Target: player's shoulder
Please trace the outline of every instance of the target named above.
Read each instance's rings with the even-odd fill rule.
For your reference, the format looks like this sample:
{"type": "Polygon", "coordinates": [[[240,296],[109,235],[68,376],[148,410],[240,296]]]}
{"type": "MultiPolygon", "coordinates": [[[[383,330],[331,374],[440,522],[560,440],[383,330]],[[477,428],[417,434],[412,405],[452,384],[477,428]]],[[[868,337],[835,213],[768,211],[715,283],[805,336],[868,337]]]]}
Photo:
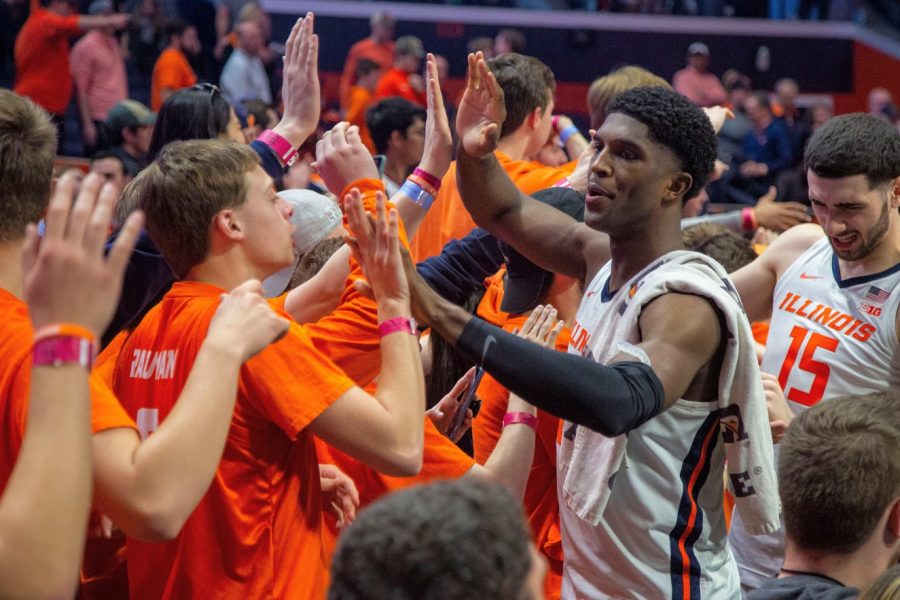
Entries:
{"type": "Polygon", "coordinates": [[[793,227],[781,234],[763,253],[760,258],[765,262],[769,263],[772,268],[779,276],[804,253],[825,236],[824,232],[818,224],[802,224],[793,227]]]}

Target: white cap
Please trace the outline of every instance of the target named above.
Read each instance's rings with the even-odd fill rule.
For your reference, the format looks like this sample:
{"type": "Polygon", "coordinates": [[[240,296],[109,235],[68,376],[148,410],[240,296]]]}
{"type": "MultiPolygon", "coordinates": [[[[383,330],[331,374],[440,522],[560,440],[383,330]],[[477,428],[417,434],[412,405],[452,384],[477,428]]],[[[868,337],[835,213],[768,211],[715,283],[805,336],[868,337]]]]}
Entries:
{"type": "Polygon", "coordinates": [[[292,235],[296,257],[292,265],[277,272],[263,281],[265,297],[276,297],[284,293],[299,262],[299,258],[314,246],[334,232],[342,224],[342,214],[337,204],[326,196],[307,189],[290,189],[278,193],[279,196],[289,203],[293,210],[291,221],[295,228],[292,235]]]}

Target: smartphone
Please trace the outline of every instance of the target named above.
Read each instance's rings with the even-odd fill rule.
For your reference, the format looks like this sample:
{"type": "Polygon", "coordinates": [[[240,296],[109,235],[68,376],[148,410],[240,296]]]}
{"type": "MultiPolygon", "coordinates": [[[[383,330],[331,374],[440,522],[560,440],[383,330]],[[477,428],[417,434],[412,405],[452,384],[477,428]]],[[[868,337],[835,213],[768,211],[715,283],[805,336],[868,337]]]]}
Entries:
{"type": "Polygon", "coordinates": [[[454,440],[465,420],[468,411],[471,407],[475,398],[475,393],[484,374],[484,370],[482,366],[477,366],[472,380],[463,397],[463,400],[459,403],[455,414],[446,434],[449,439],[454,440]]]}
{"type": "Polygon", "coordinates": [[[379,178],[384,178],[384,173],[386,161],[386,156],[379,154],[373,157],[379,174],[379,178]]]}

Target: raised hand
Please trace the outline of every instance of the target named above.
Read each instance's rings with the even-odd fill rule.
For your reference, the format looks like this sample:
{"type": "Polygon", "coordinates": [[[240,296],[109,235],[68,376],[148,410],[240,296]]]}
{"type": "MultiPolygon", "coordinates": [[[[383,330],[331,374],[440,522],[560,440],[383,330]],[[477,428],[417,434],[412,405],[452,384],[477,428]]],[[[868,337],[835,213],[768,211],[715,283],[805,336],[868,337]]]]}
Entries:
{"type": "Polygon", "coordinates": [[[423,156],[419,166],[423,170],[441,179],[448,169],[452,158],[452,137],[438,77],[437,67],[434,55],[429,52],[426,59],[426,72],[427,76],[426,89],[427,102],[426,121],[426,129],[423,156]]]}
{"type": "Polygon", "coordinates": [[[456,126],[462,148],[469,156],[480,157],[493,151],[497,146],[502,124],[506,117],[506,112],[503,92],[487,65],[481,52],[468,55],[467,85],[457,113],[456,126]]]}
{"type": "Polygon", "coordinates": [[[533,310],[520,330],[513,330],[520,337],[528,340],[547,348],[554,348],[558,337],[564,325],[563,321],[556,318],[558,314],[557,310],[551,305],[541,306],[539,305],[533,310]]]}
{"type": "MultiPolygon", "coordinates": [[[[426,415],[430,418],[437,429],[446,435],[458,408],[463,394],[472,382],[476,369],[472,367],[460,378],[449,392],[434,406],[426,411],[426,415]]],[[[453,441],[455,443],[459,441],[471,426],[473,418],[472,410],[467,408],[467,414],[453,441]]]]}
{"type": "Polygon", "coordinates": [[[797,202],[775,202],[777,191],[774,186],[770,186],[768,192],[763,196],[759,198],[754,210],[754,215],[759,226],[778,232],[782,232],[797,224],[808,222],[810,218],[804,205],[797,202]]]}
{"type": "Polygon", "coordinates": [[[139,210],[130,215],[108,254],[103,251],[109,230],[117,194],[115,188],[109,184],[104,185],[100,175],[91,174],[82,181],[76,201],[72,202],[76,181],[74,177],[64,176],[57,183],[48,207],[45,236],[40,239],[35,224],[28,225],[22,254],[24,281],[23,293],[35,330],[54,323],[73,323],[85,327],[99,338],[108,324],[118,303],[125,268],[143,223],[143,215],[139,210]]]}
{"type": "Polygon", "coordinates": [[[316,161],[313,166],[322,178],[326,186],[333,194],[340,195],[349,184],[364,178],[379,179],[378,170],[371,155],[363,144],[359,135],[358,127],[342,121],[336,125],[316,143],[316,161]]]}
{"type": "Polygon", "coordinates": [[[362,267],[367,281],[353,284],[363,293],[370,291],[372,296],[377,300],[380,312],[384,303],[391,303],[394,308],[399,309],[399,314],[408,314],[410,298],[408,283],[401,256],[398,229],[398,215],[396,209],[386,210],[386,200],[381,192],[376,193],[376,213],[374,218],[365,211],[359,191],[355,187],[345,198],[344,210],[347,216],[352,236],[345,236],[345,242],[350,246],[353,256],[362,267]]]}
{"type": "Polygon", "coordinates": [[[321,109],[320,85],[317,66],[319,39],[313,32],[314,16],[312,12],[308,12],[306,16],[297,21],[291,31],[285,46],[282,94],[284,113],[282,119],[274,130],[284,137],[295,147],[299,146],[315,131],[319,121],[321,109]]]}
{"type": "Polygon", "coordinates": [[[288,320],[277,315],[263,297],[263,289],[259,280],[248,280],[227,294],[223,294],[221,303],[213,317],[207,333],[207,339],[218,341],[229,347],[241,349],[243,360],[248,360],[257,354],[270,344],[279,339],[287,332],[290,324],[288,320]]]}

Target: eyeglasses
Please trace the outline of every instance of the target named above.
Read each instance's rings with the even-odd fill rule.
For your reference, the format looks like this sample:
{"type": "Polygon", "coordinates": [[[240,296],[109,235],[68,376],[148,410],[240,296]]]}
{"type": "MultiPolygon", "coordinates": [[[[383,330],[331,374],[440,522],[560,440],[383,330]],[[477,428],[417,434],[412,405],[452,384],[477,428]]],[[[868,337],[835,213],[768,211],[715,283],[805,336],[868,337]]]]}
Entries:
{"type": "Polygon", "coordinates": [[[202,82],[195,85],[191,88],[192,90],[203,91],[208,91],[210,96],[211,97],[217,93],[221,94],[222,90],[214,84],[207,82],[202,82]]]}

